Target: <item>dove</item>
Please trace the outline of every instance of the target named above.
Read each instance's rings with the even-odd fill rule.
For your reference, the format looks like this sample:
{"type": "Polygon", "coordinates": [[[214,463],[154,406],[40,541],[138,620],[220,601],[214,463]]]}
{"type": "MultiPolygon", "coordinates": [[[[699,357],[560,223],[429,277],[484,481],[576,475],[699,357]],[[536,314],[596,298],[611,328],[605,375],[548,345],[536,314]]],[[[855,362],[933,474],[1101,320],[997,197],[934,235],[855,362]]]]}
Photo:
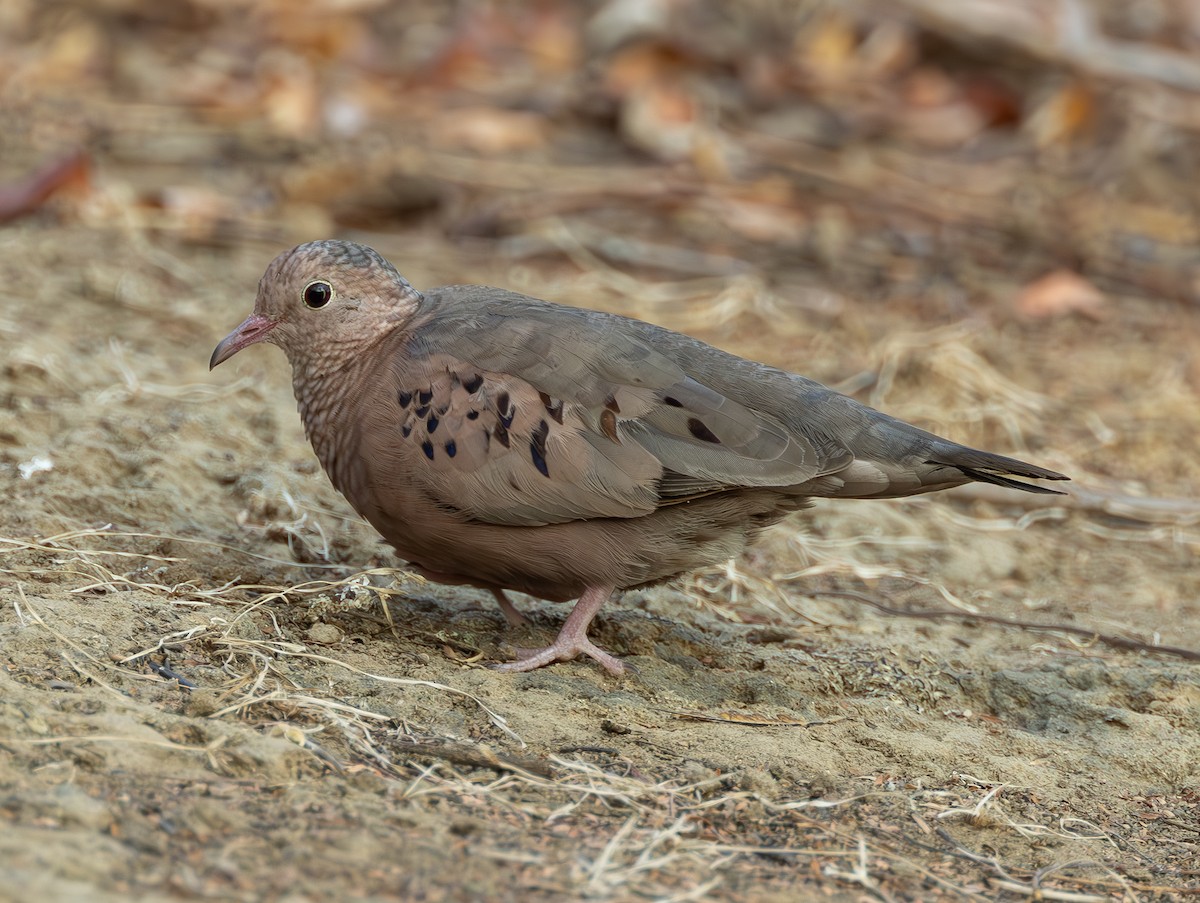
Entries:
{"type": "Polygon", "coordinates": [[[267,342],[280,347],[291,364],[294,393],[307,436],[330,481],[398,553],[431,580],[490,589],[511,621],[520,617],[503,594],[507,589],[558,602],[577,600],[553,643],[492,667],[517,673],[586,655],[617,676],[627,669],[622,661],[590,641],[588,625],[616,591],[652,585],[740,554],[761,530],[818,499],[892,498],[940,490],[975,481],[1031,492],[1063,494],[1029,480],[1066,481],[1063,473],[965,446],[879,412],[808,378],[730,354],[697,339],[637,319],[542,301],[499,288],[461,284],[418,291],[378,251],[350,241],[326,240],[303,244],[276,257],[261,279],[252,313],[215,347],[210,370],[252,344],[267,342]]]}

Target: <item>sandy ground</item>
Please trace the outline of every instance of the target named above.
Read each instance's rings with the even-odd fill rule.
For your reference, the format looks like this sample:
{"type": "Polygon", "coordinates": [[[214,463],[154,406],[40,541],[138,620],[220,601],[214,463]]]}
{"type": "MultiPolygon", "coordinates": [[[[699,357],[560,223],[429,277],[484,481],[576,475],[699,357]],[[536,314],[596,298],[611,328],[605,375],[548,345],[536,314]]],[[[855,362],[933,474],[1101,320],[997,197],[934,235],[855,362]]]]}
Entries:
{"type": "MultiPolygon", "coordinates": [[[[128,216],[138,186],[194,183],[245,199],[287,147],[207,172],[172,156],[184,117],[171,129],[103,144],[96,193],[6,225],[0,236],[0,682],[0,899],[23,900],[996,900],[1182,899],[1200,892],[1200,457],[1199,322],[1196,305],[1109,283],[1102,312],[1023,321],[999,304],[1042,264],[1014,266],[999,251],[974,281],[924,282],[914,270],[812,273],[812,260],[785,255],[674,301],[659,270],[626,278],[583,252],[527,254],[417,220],[368,231],[313,218],[311,207],[276,207],[235,238],[128,216]],[[1069,500],[971,490],[903,501],[822,503],[772,531],[749,557],[613,603],[597,621],[596,638],[635,667],[619,681],[585,660],[514,676],[484,666],[556,630],[566,608],[521,597],[534,626],[509,631],[488,595],[413,581],[327,483],[301,433],[284,358],[274,348],[251,349],[212,375],[205,369],[213,345],[248,312],[260,273],[272,256],[317,228],[372,243],[418,285],[483,281],[559,300],[634,313],[820,379],[953,438],[1021,456],[1075,476],[1069,500]],[[896,292],[864,289],[879,275],[902,281],[896,292]]],[[[5,180],[29,171],[61,138],[42,128],[3,164],[5,180]]],[[[670,244],[702,243],[711,224],[679,220],[670,244]]],[[[484,169],[496,184],[453,201],[506,198],[505,170],[484,169]]],[[[70,136],[73,120],[63,111],[46,120],[70,136]]],[[[135,132],[143,107],[119,120],[135,132]]]]}

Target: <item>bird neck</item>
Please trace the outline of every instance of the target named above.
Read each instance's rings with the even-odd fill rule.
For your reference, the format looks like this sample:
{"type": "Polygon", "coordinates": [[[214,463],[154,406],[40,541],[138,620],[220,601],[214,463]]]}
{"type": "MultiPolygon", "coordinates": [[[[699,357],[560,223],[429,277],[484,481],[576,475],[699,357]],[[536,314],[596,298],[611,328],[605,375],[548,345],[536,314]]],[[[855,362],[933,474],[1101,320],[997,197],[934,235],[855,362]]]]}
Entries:
{"type": "Polygon", "coordinates": [[[360,402],[353,387],[363,385],[362,358],[357,356],[335,368],[293,368],[293,390],[306,434],[318,458],[334,486],[344,494],[348,494],[351,475],[346,465],[353,460],[358,438],[357,410],[360,402]]]}

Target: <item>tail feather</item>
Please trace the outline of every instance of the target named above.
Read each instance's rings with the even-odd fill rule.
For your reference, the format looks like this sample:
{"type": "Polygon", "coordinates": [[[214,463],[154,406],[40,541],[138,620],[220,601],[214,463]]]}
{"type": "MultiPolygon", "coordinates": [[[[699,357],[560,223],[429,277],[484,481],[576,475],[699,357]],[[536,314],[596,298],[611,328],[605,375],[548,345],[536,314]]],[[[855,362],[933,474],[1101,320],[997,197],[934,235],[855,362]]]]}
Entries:
{"type": "Polygon", "coordinates": [[[961,445],[821,388],[809,407],[817,412],[818,429],[810,429],[802,421],[799,432],[833,437],[834,452],[824,451],[829,468],[794,489],[812,497],[861,498],[892,498],[943,490],[974,481],[1032,493],[1059,495],[1066,494],[1025,480],[1069,481],[1066,475],[1018,459],[961,445]]]}
{"type": "MultiPolygon", "coordinates": [[[[968,477],[975,481],[997,485],[1008,488],[1021,490],[1032,493],[1065,495],[1067,493],[1040,485],[1022,482],[999,474],[993,473],[963,465],[950,465],[955,467],[968,477]]],[[[1070,478],[1057,474],[1050,476],[1050,472],[1046,474],[1030,475],[1043,479],[1066,480],[1070,478]]]]}
{"type": "Polygon", "coordinates": [[[1011,477],[1057,481],[1070,480],[1066,475],[1005,456],[960,447],[927,463],[956,469],[971,480],[1034,493],[1065,495],[1063,492],[1039,485],[1023,482],[1011,477]]]}

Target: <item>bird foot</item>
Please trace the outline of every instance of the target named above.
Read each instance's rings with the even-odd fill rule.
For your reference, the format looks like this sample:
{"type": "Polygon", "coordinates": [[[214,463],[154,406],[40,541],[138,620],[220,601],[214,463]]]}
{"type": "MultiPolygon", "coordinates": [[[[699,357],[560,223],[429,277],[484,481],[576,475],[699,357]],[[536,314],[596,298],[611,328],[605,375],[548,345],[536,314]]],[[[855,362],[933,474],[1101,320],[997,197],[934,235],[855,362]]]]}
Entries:
{"type": "Polygon", "coordinates": [[[540,649],[516,648],[517,661],[490,665],[493,670],[512,673],[531,671],[559,661],[571,661],[582,654],[595,660],[611,674],[620,676],[626,673],[627,667],[621,660],[601,649],[585,637],[564,636],[565,631],[550,645],[540,649]]]}
{"type": "Polygon", "coordinates": [[[515,607],[502,590],[493,589],[492,592],[509,627],[515,629],[531,626],[531,621],[515,607]]]}
{"type": "Polygon", "coordinates": [[[509,673],[531,671],[558,661],[570,661],[581,655],[585,655],[595,660],[611,674],[619,676],[625,674],[628,667],[614,656],[597,647],[587,636],[588,627],[613,590],[613,586],[594,586],[588,588],[578,601],[552,644],[542,649],[517,649],[518,661],[492,665],[492,669],[509,673]]]}

